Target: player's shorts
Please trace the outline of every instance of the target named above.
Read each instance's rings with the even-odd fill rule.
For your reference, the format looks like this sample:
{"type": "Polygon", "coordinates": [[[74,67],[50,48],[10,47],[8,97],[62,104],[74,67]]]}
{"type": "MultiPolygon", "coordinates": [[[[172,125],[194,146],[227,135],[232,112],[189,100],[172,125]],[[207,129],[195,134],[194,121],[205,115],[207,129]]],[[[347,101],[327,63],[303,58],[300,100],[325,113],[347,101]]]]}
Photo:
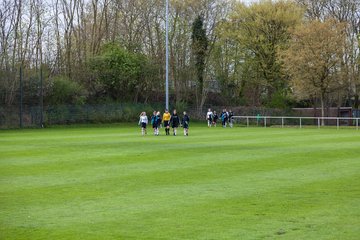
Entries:
{"type": "Polygon", "coordinates": [[[169,125],[169,121],[164,121],[164,127],[168,127],[169,125]]]}
{"type": "Polygon", "coordinates": [[[142,128],[146,128],[146,125],[148,125],[144,122],[142,122],[141,125],[142,128]]]}
{"type": "Polygon", "coordinates": [[[183,124],[183,128],[188,129],[189,127],[189,125],[187,124],[183,124]]]}
{"type": "Polygon", "coordinates": [[[178,128],[179,124],[172,124],[172,128],[178,128]]]}

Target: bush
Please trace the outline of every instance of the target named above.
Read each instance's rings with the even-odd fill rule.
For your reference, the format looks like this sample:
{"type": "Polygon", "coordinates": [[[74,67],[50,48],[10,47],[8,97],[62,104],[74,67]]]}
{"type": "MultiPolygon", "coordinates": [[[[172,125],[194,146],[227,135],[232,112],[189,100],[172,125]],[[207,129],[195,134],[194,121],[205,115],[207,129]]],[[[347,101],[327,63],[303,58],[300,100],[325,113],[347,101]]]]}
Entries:
{"type": "Polygon", "coordinates": [[[188,111],[187,107],[188,109],[188,107],[187,103],[184,101],[179,101],[174,105],[176,106],[174,106],[177,111],[177,112],[180,116],[183,112],[184,111],[188,111]]]}
{"type": "Polygon", "coordinates": [[[81,85],[74,81],[68,78],[63,76],[59,76],[53,80],[47,102],[51,105],[74,104],[84,104],[84,103],[86,99],[86,91],[81,85]]]}

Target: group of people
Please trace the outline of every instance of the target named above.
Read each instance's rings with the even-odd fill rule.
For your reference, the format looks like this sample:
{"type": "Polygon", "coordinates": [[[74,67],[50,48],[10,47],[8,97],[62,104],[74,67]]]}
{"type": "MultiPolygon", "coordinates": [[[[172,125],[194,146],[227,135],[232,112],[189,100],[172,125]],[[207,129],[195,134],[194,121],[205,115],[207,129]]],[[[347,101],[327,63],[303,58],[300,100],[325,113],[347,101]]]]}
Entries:
{"type": "MultiPolygon", "coordinates": [[[[177,134],[177,128],[181,125],[184,129],[184,136],[188,136],[190,118],[184,110],[181,120],[178,115],[176,109],[174,109],[172,114],[166,109],[161,118],[161,113],[158,111],[154,111],[150,119],[150,123],[153,129],[154,136],[159,136],[160,132],[159,130],[163,125],[165,129],[165,135],[170,135],[170,126],[173,131],[173,135],[176,136],[177,134]]],[[[222,127],[226,128],[228,124],[232,129],[233,125],[233,118],[234,114],[231,110],[227,111],[227,109],[223,109],[219,117],[215,111],[212,111],[209,107],[206,117],[207,122],[209,127],[215,126],[216,128],[218,119],[222,119],[221,120],[222,127]]],[[[141,127],[141,132],[143,136],[147,134],[147,126],[149,121],[145,111],[140,114],[139,124],[141,127]]]]}
{"type": "MultiPolygon", "coordinates": [[[[151,117],[150,122],[152,126],[154,133],[155,136],[159,136],[160,132],[159,131],[163,123],[163,125],[165,129],[165,133],[166,135],[170,135],[170,125],[173,130],[173,135],[176,136],[177,134],[177,128],[181,125],[184,129],[184,136],[188,136],[189,125],[190,119],[186,112],[184,110],[183,115],[181,120],[179,116],[178,115],[176,109],[174,109],[172,114],[171,115],[167,108],[165,111],[162,117],[162,119],[159,111],[154,111],[152,116],[151,117]]],[[[141,132],[143,136],[147,134],[147,124],[149,123],[148,118],[145,111],[140,114],[139,125],[141,125],[141,132]]]]}
{"type": "MultiPolygon", "coordinates": [[[[233,125],[233,119],[232,117],[234,116],[232,111],[231,110],[227,111],[226,109],[223,109],[220,115],[221,122],[223,127],[225,128],[227,125],[228,124],[232,129],[233,125]]],[[[217,111],[212,111],[209,107],[207,114],[206,113],[206,118],[208,125],[208,127],[212,127],[212,126],[216,127],[219,117],[216,112],[217,111]]]]}

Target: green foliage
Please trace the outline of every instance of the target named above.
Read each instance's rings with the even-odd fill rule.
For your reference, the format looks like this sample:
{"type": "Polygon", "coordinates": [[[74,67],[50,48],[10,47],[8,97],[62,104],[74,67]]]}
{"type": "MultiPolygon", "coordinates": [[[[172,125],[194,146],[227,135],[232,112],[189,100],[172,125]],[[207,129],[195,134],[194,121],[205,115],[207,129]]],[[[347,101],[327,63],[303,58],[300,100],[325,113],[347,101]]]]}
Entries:
{"type": "MultiPolygon", "coordinates": [[[[164,0],[41,0],[16,1],[4,0],[0,2],[1,15],[0,20],[1,30],[0,53],[0,104],[11,107],[19,105],[19,67],[23,67],[23,94],[25,106],[34,106],[39,104],[39,67],[46,65],[48,69],[44,79],[45,86],[51,86],[46,80],[61,75],[75,81],[86,89],[86,103],[98,104],[104,101],[149,102],[161,101],[164,97],[165,61],[165,47],[164,0]]],[[[200,112],[200,106],[221,103],[227,104],[268,105],[282,105],[280,95],[289,88],[289,80],[288,71],[282,71],[284,66],[278,57],[278,52],[288,47],[291,31],[301,22],[325,21],[330,18],[348,25],[346,32],[346,44],[342,46],[344,54],[340,67],[343,71],[342,76],[335,77],[343,84],[330,93],[325,104],[329,106],[359,106],[353,101],[359,97],[360,67],[359,41],[360,25],[360,0],[169,0],[170,22],[169,46],[170,50],[170,100],[176,102],[183,100],[198,106],[200,112]],[[221,100],[216,102],[208,97],[210,94],[221,100]]],[[[319,102],[319,95],[312,93],[312,97],[304,96],[306,101],[312,100],[316,106],[319,102]]],[[[52,94],[51,88],[43,88],[45,94],[52,94]]],[[[44,101],[45,106],[51,103],[44,101]]],[[[306,42],[305,47],[312,44],[306,42]]]]}
{"type": "Polygon", "coordinates": [[[269,108],[282,109],[291,108],[294,100],[289,96],[285,93],[279,91],[274,94],[273,95],[270,102],[265,102],[264,105],[265,106],[269,108]]]}
{"type": "Polygon", "coordinates": [[[273,94],[277,94],[276,91],[282,91],[287,88],[286,76],[281,72],[282,66],[277,55],[279,49],[285,48],[291,36],[290,33],[293,28],[300,23],[303,15],[303,10],[298,7],[289,1],[264,1],[248,6],[240,3],[236,4],[235,8],[231,14],[230,20],[219,25],[218,29],[221,46],[224,54],[229,54],[228,58],[232,59],[228,63],[229,73],[234,75],[235,71],[241,77],[243,82],[238,87],[248,84],[251,79],[253,87],[261,89],[257,94],[256,98],[260,98],[260,94],[266,93],[267,101],[272,101],[273,94]],[[233,51],[224,51],[229,45],[229,40],[230,43],[234,41],[238,44],[232,44],[238,48],[234,57],[233,51]]]}
{"type": "Polygon", "coordinates": [[[197,106],[201,105],[200,104],[200,96],[202,96],[204,88],[204,74],[206,65],[205,61],[206,61],[208,46],[208,41],[206,33],[206,29],[204,27],[204,22],[203,17],[199,15],[195,20],[193,23],[192,28],[192,50],[195,63],[195,66],[197,78],[197,106]]]}
{"type": "Polygon", "coordinates": [[[108,44],[104,46],[102,53],[98,56],[92,58],[88,63],[89,67],[95,76],[96,80],[103,86],[103,90],[106,91],[106,95],[110,96],[114,100],[130,100],[134,95],[139,96],[145,89],[149,91],[151,83],[155,80],[153,77],[157,70],[150,66],[152,65],[145,55],[130,52],[122,48],[115,44],[108,44]]]}
{"type": "Polygon", "coordinates": [[[186,101],[179,101],[177,102],[176,102],[174,107],[177,111],[179,115],[183,115],[181,114],[185,111],[188,111],[188,105],[186,101]]]}
{"type": "Polygon", "coordinates": [[[207,53],[208,44],[208,40],[206,35],[206,31],[204,27],[204,21],[202,16],[198,16],[195,20],[193,24],[192,31],[193,29],[192,36],[192,48],[195,60],[195,64],[197,72],[197,77],[198,80],[202,85],[203,81],[203,76],[205,69],[205,61],[207,53]]]}
{"type": "Polygon", "coordinates": [[[82,104],[85,102],[86,98],[86,91],[81,85],[74,81],[64,76],[59,76],[55,78],[54,78],[52,82],[51,89],[49,94],[47,97],[47,102],[49,105],[70,104],[82,104]]]}
{"type": "Polygon", "coordinates": [[[238,62],[238,54],[237,50],[239,45],[234,41],[229,40],[219,39],[215,44],[210,57],[210,61],[214,69],[216,80],[218,81],[221,92],[221,96],[226,99],[227,102],[234,102],[239,96],[239,91],[241,91],[241,80],[238,74],[239,65],[238,62]],[[233,66],[232,70],[229,66],[233,66]]]}

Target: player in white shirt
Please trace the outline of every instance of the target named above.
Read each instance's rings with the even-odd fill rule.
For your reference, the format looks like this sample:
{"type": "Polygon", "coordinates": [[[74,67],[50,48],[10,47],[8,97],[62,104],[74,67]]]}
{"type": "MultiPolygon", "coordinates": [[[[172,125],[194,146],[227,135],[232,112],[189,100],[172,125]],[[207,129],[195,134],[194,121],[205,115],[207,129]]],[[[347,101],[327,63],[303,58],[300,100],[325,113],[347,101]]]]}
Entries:
{"type": "Polygon", "coordinates": [[[206,118],[208,123],[208,127],[211,127],[212,126],[213,118],[213,113],[209,107],[207,114],[206,113],[206,118]]]}
{"type": "Polygon", "coordinates": [[[145,112],[143,112],[140,114],[139,125],[141,125],[141,131],[143,137],[146,133],[147,134],[146,130],[146,126],[148,123],[148,119],[145,112]]]}

